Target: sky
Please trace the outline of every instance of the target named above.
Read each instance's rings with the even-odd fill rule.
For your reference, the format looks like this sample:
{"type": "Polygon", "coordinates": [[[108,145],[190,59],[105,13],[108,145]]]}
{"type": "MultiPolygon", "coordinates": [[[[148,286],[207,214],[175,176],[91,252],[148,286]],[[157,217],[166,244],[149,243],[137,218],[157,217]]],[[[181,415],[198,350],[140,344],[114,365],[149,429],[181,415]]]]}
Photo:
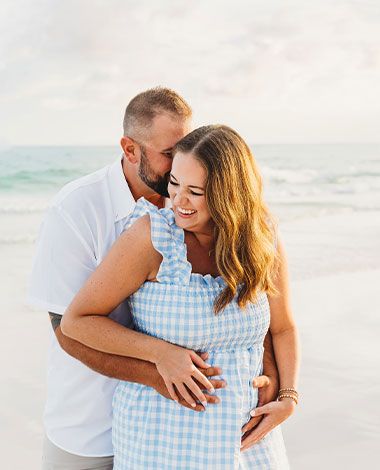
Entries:
{"type": "Polygon", "coordinates": [[[376,0],[320,0],[313,2],[302,0],[206,0],[1,0],[0,5],[0,146],[17,145],[117,145],[121,135],[123,114],[128,101],[140,91],[158,85],[171,87],[183,95],[193,108],[196,126],[208,123],[224,123],[233,127],[252,143],[380,142],[380,2],[376,0]]]}

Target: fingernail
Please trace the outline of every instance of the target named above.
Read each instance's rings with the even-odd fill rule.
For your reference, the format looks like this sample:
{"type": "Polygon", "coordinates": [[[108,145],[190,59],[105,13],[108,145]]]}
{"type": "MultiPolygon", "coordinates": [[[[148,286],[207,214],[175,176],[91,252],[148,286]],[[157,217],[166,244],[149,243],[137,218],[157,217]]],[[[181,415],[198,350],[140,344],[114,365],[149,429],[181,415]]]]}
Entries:
{"type": "Polygon", "coordinates": [[[209,364],[207,363],[205,363],[205,364],[207,368],[213,367],[209,364]]]}
{"type": "Polygon", "coordinates": [[[227,382],[223,381],[225,382],[222,382],[222,386],[224,389],[227,385],[227,382]]]}
{"type": "Polygon", "coordinates": [[[215,389],[213,387],[210,389],[210,393],[215,393],[215,389]]]}
{"type": "Polygon", "coordinates": [[[196,404],[195,403],[191,403],[191,405],[194,409],[196,406],[196,404]]]}
{"type": "Polygon", "coordinates": [[[203,401],[201,402],[205,409],[207,406],[207,401],[203,401]]]}
{"type": "Polygon", "coordinates": [[[255,416],[255,410],[251,410],[250,412],[250,416],[252,417],[255,416]]]}

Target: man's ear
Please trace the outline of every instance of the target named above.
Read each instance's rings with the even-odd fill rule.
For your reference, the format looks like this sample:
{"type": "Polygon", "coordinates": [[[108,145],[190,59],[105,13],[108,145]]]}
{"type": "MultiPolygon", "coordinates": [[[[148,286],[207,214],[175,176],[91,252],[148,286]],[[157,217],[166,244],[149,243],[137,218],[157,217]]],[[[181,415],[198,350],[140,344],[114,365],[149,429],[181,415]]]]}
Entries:
{"type": "Polygon", "coordinates": [[[124,154],[129,162],[133,164],[137,163],[139,160],[137,153],[137,146],[135,142],[130,138],[126,136],[123,136],[120,141],[120,144],[124,153],[124,154]]]}

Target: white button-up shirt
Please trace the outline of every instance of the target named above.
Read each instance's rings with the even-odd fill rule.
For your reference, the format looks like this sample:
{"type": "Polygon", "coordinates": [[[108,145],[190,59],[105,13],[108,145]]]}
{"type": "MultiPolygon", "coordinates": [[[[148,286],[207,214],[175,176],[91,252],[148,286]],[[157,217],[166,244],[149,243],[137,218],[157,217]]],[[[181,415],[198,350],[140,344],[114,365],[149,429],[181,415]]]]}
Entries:
{"type": "MultiPolygon", "coordinates": [[[[102,260],[114,242],[123,230],[128,215],[133,211],[135,203],[124,176],[120,158],[116,162],[94,173],[67,184],[53,200],[40,229],[29,290],[29,302],[37,308],[56,313],[63,314],[77,292],[102,260]]],[[[48,438],[57,446],[73,454],[84,456],[103,456],[112,455],[111,429],[112,397],[118,380],[108,378],[93,371],[66,353],[60,346],[52,329],[49,355],[47,381],[48,391],[44,417],[45,428],[48,438]]],[[[125,301],[110,316],[126,326],[131,324],[131,316],[125,301]]]]}

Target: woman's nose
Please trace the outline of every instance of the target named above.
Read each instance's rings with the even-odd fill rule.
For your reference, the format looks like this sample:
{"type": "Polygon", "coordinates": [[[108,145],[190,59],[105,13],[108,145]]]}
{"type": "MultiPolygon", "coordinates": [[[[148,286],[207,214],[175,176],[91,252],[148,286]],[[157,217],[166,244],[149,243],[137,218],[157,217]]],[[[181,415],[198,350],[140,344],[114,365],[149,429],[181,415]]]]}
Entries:
{"type": "Polygon", "coordinates": [[[178,189],[175,195],[174,200],[174,204],[178,206],[179,206],[183,205],[186,198],[186,197],[184,193],[181,189],[178,189]]]}

